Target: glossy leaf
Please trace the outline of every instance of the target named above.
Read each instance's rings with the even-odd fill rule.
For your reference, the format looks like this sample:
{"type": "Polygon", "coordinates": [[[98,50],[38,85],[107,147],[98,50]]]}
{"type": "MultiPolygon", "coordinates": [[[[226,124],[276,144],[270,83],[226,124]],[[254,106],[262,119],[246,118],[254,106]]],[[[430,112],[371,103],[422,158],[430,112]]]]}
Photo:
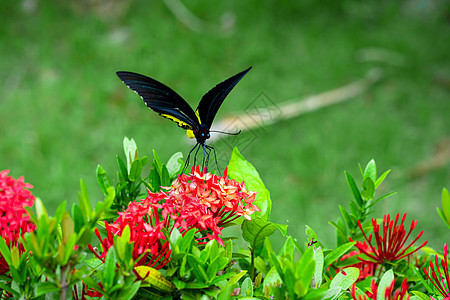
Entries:
{"type": "Polygon", "coordinates": [[[311,248],[306,250],[300,259],[295,265],[295,275],[296,279],[294,289],[295,287],[295,292],[297,296],[302,297],[307,294],[312,281],[315,270],[315,262],[313,256],[313,249],[311,248]]]}
{"type": "Polygon", "coordinates": [[[107,188],[111,186],[111,185],[109,177],[104,169],[101,165],[97,165],[96,176],[97,181],[100,188],[105,196],[107,195],[106,192],[107,188]]]}
{"type": "Polygon", "coordinates": [[[349,173],[345,172],[345,175],[350,188],[354,198],[357,203],[361,206],[363,203],[359,190],[353,178],[349,173]]]}
{"type": "Polygon", "coordinates": [[[183,157],[183,156],[182,152],[177,152],[171,156],[167,163],[167,169],[170,177],[172,177],[174,176],[182,169],[183,165],[180,161],[183,157]]]}
{"type": "Polygon", "coordinates": [[[81,178],[80,183],[80,191],[78,194],[79,201],[80,203],[80,207],[83,214],[83,215],[87,217],[87,220],[90,220],[91,213],[92,211],[92,207],[90,202],[88,193],[87,188],[83,180],[81,178]]]}
{"type": "Polygon", "coordinates": [[[394,279],[394,274],[392,269],[391,269],[387,271],[386,271],[382,277],[379,283],[377,291],[377,300],[384,300],[385,291],[391,284],[394,279]]]}
{"type": "Polygon", "coordinates": [[[362,198],[367,202],[369,200],[374,198],[375,188],[375,186],[373,180],[369,177],[368,177],[364,179],[361,194],[362,198]]]}
{"type": "Polygon", "coordinates": [[[127,169],[128,173],[130,172],[132,164],[132,162],[138,158],[138,153],[136,144],[134,140],[135,139],[128,139],[126,136],[123,141],[123,146],[125,155],[127,162],[127,169]]]}
{"type": "Polygon", "coordinates": [[[378,187],[385,179],[390,172],[392,170],[388,170],[384,172],[380,177],[376,179],[375,184],[375,188],[379,188],[378,187]]]}
{"type": "Polygon", "coordinates": [[[287,227],[282,225],[277,224],[266,221],[260,218],[256,218],[251,221],[246,220],[241,224],[242,235],[245,241],[247,241],[255,252],[256,255],[260,255],[258,254],[261,253],[263,243],[265,238],[271,235],[278,229],[284,234],[286,233],[287,227]]]}
{"type": "Polygon", "coordinates": [[[314,249],[314,259],[315,263],[314,276],[314,284],[316,288],[320,287],[322,283],[322,277],[324,266],[324,256],[323,251],[321,247],[314,249]]]}
{"type": "Polygon", "coordinates": [[[355,283],[359,276],[360,272],[358,268],[353,267],[349,267],[336,274],[332,281],[331,281],[329,289],[326,295],[326,299],[338,299],[339,296],[351,287],[352,284],[355,283]]]}
{"type": "Polygon", "coordinates": [[[372,158],[366,166],[365,170],[364,171],[364,179],[369,178],[373,181],[371,182],[375,182],[377,178],[377,171],[375,162],[372,158]]]}
{"type": "Polygon", "coordinates": [[[167,280],[161,272],[153,268],[143,265],[145,266],[138,266],[133,269],[138,273],[140,277],[144,278],[144,282],[149,284],[153,287],[154,287],[162,291],[168,292],[172,292],[175,288],[173,284],[168,280],[167,280]]]}
{"type": "Polygon", "coordinates": [[[354,242],[349,242],[347,243],[342,245],[335,249],[326,256],[324,264],[324,268],[326,268],[343,255],[347,253],[356,243],[354,242]]]}
{"type": "Polygon", "coordinates": [[[256,217],[258,216],[265,220],[269,220],[270,216],[271,208],[272,204],[271,202],[270,193],[265,186],[260,177],[257,171],[240,153],[236,147],[233,150],[230,161],[228,165],[228,176],[233,179],[239,182],[244,181],[246,186],[247,190],[257,192],[255,200],[253,204],[257,205],[261,212],[255,212],[254,215],[256,217]]]}
{"type": "Polygon", "coordinates": [[[253,285],[251,280],[248,276],[242,283],[240,287],[240,296],[243,297],[253,297],[253,285]]]}

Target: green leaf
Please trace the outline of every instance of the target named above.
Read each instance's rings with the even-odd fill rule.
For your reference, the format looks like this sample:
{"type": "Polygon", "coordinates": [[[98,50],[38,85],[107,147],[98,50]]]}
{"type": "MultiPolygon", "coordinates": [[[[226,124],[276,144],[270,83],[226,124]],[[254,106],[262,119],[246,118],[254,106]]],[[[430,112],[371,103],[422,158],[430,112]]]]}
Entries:
{"type": "Polygon", "coordinates": [[[313,256],[313,248],[308,248],[310,249],[306,250],[298,262],[295,264],[296,280],[294,289],[297,296],[302,297],[307,294],[312,281],[315,270],[315,262],[313,256]]]}
{"type": "Polygon", "coordinates": [[[339,204],[339,208],[342,216],[348,228],[352,228],[356,226],[356,225],[353,221],[350,216],[344,208],[340,205],[339,204]]]}
{"type": "Polygon", "coordinates": [[[12,262],[11,251],[8,246],[7,246],[5,241],[4,238],[0,238],[0,251],[3,257],[7,263],[8,265],[12,265],[12,262]]]}
{"type": "Polygon", "coordinates": [[[87,220],[85,220],[85,217],[82,212],[79,206],[75,204],[73,204],[72,207],[72,213],[74,224],[74,231],[78,233],[84,225],[87,220]]]}
{"type": "Polygon", "coordinates": [[[111,186],[110,180],[109,177],[104,169],[101,165],[97,165],[96,176],[98,184],[100,187],[100,188],[105,196],[107,195],[106,192],[107,188],[111,186]]]}
{"type": "Polygon", "coordinates": [[[82,211],[83,215],[87,216],[87,220],[90,220],[91,213],[92,211],[92,207],[90,202],[88,193],[87,188],[83,180],[81,178],[80,183],[80,193],[79,191],[78,196],[80,203],[80,207],[82,211]]]}
{"type": "Polygon", "coordinates": [[[290,236],[288,236],[283,246],[280,251],[279,256],[285,256],[292,260],[294,259],[295,247],[294,243],[294,239],[290,236]]]}
{"type": "Polygon", "coordinates": [[[183,166],[183,164],[179,162],[180,161],[178,160],[183,158],[183,156],[182,152],[177,152],[171,156],[167,163],[167,169],[170,177],[172,177],[178,173],[180,171],[183,166]]]}
{"type": "Polygon", "coordinates": [[[373,181],[371,182],[375,182],[377,178],[377,172],[376,165],[374,159],[373,159],[369,161],[369,162],[366,166],[364,173],[364,179],[369,178],[373,181]]]}
{"type": "Polygon", "coordinates": [[[126,136],[123,141],[123,143],[124,151],[127,162],[127,171],[130,172],[131,166],[133,161],[138,158],[138,153],[136,144],[134,140],[134,139],[129,140],[126,136]]]}
{"type": "Polygon", "coordinates": [[[153,165],[158,173],[159,176],[161,176],[162,166],[163,165],[160,159],[155,150],[153,150],[153,155],[154,159],[153,161],[153,165]]]}
{"type": "Polygon", "coordinates": [[[132,161],[131,167],[129,171],[129,178],[131,181],[135,181],[139,179],[142,171],[143,166],[140,160],[139,159],[132,161]]]}
{"type": "Polygon", "coordinates": [[[68,241],[69,237],[74,233],[74,223],[68,212],[66,211],[63,215],[62,222],[61,220],[61,225],[63,237],[63,241],[68,241]]]}
{"type": "Polygon", "coordinates": [[[44,217],[48,218],[48,214],[42,201],[39,197],[36,197],[36,199],[34,207],[36,211],[36,215],[38,220],[44,217]]]}
{"type": "Polygon", "coordinates": [[[411,293],[418,297],[421,300],[429,300],[430,298],[431,297],[419,291],[411,291],[411,293]]]}
{"type": "Polygon", "coordinates": [[[315,288],[319,288],[321,285],[322,281],[322,277],[324,266],[324,256],[323,251],[321,247],[320,247],[316,249],[315,248],[314,254],[315,268],[314,272],[314,276],[315,288]]]}
{"type": "Polygon", "coordinates": [[[339,258],[350,250],[355,244],[355,242],[349,242],[347,243],[342,245],[337,248],[331,252],[326,256],[324,264],[324,268],[326,268],[339,258]]]}
{"type": "Polygon", "coordinates": [[[438,207],[436,207],[437,212],[438,214],[446,225],[447,225],[448,228],[450,228],[450,222],[447,221],[443,211],[438,207]]]}
{"type": "Polygon", "coordinates": [[[255,200],[253,204],[257,205],[261,212],[255,212],[253,216],[260,217],[265,220],[270,220],[271,204],[270,193],[265,186],[260,177],[256,169],[241,155],[236,147],[233,150],[230,161],[227,168],[227,173],[229,177],[235,180],[240,182],[244,181],[246,186],[247,190],[257,192],[255,200]]]}
{"type": "Polygon", "coordinates": [[[103,277],[103,285],[105,289],[106,290],[112,287],[113,285],[114,279],[116,272],[115,273],[116,263],[116,256],[114,246],[110,247],[109,249],[105,259],[105,263],[103,277]]]}
{"type": "Polygon", "coordinates": [[[275,266],[273,266],[267,273],[264,279],[263,283],[263,287],[264,291],[273,286],[277,286],[281,285],[282,281],[280,276],[275,266]]]}
{"type": "MultiPolygon", "coordinates": [[[[308,242],[312,240],[318,243],[313,244],[317,247],[314,248],[323,247],[319,240],[320,240],[315,232],[312,228],[307,225],[305,225],[305,232],[307,236],[308,242]]],[[[302,251],[301,249],[298,250],[302,251]]]]}
{"type": "Polygon", "coordinates": [[[373,180],[369,177],[368,177],[364,179],[361,194],[362,198],[367,202],[369,200],[374,198],[375,188],[375,186],[373,180]]]}
{"type": "Polygon", "coordinates": [[[360,194],[359,190],[353,178],[349,173],[345,172],[345,175],[348,183],[352,192],[354,198],[360,207],[361,206],[363,205],[363,201],[360,194]]]}
{"type": "Polygon", "coordinates": [[[136,281],[132,283],[131,287],[124,289],[125,291],[126,292],[122,295],[121,295],[120,299],[128,300],[133,299],[133,298],[138,291],[140,287],[141,283],[141,281],[136,281]]]}
{"type": "Polygon", "coordinates": [[[36,295],[34,296],[40,296],[46,294],[55,293],[61,290],[60,289],[60,288],[53,283],[51,282],[40,282],[35,285],[36,290],[36,295]]]}
{"type": "Polygon", "coordinates": [[[137,266],[133,269],[139,274],[140,277],[145,278],[144,282],[149,284],[154,287],[162,291],[169,292],[175,291],[174,290],[174,285],[168,280],[167,280],[161,272],[153,268],[146,266],[137,266]]]}
{"type": "Polygon", "coordinates": [[[63,215],[66,211],[66,209],[67,201],[62,201],[58,206],[55,213],[54,217],[56,221],[56,223],[60,223],[63,217],[63,215]]]}
{"type": "Polygon", "coordinates": [[[119,156],[116,156],[119,169],[119,173],[123,179],[124,181],[128,181],[128,170],[123,161],[119,156]]]}
{"type": "Polygon", "coordinates": [[[392,170],[388,170],[384,172],[375,182],[375,188],[379,188],[378,187],[385,179],[390,172],[392,170]]]}
{"type": "Polygon", "coordinates": [[[447,189],[443,187],[441,199],[442,203],[442,212],[445,217],[445,219],[447,222],[447,224],[450,224],[450,195],[447,189]]]}
{"type": "Polygon", "coordinates": [[[201,283],[208,283],[208,277],[204,269],[205,266],[203,262],[201,262],[199,258],[198,259],[195,255],[189,254],[187,254],[187,261],[189,265],[192,269],[192,271],[196,279],[201,283]]]}
{"type": "Polygon", "coordinates": [[[161,175],[161,186],[167,187],[171,185],[171,182],[169,173],[165,165],[162,166],[161,175]]]}
{"type": "Polygon", "coordinates": [[[241,297],[253,297],[253,285],[251,280],[250,277],[246,277],[248,278],[245,278],[240,287],[240,293],[241,297]]]}
{"type": "Polygon", "coordinates": [[[278,228],[284,235],[287,229],[287,226],[285,226],[273,223],[260,218],[258,218],[251,221],[245,220],[244,221],[241,226],[242,234],[244,240],[248,242],[253,250],[254,250],[256,255],[259,255],[261,252],[263,247],[262,246],[265,238],[272,235],[278,228]]]}
{"type": "Polygon", "coordinates": [[[10,286],[5,284],[2,282],[0,282],[0,289],[3,290],[4,290],[12,294],[13,294],[13,297],[14,295],[16,299],[19,299],[20,293],[14,289],[10,286]]]}
{"type": "Polygon", "coordinates": [[[336,299],[344,292],[350,288],[353,283],[355,283],[359,276],[360,272],[358,268],[352,267],[348,267],[343,270],[336,275],[331,282],[329,289],[325,298],[336,299]]]}
{"type": "Polygon", "coordinates": [[[386,271],[382,277],[378,286],[377,293],[377,300],[384,300],[385,291],[391,284],[394,279],[394,274],[392,269],[386,271]]]}

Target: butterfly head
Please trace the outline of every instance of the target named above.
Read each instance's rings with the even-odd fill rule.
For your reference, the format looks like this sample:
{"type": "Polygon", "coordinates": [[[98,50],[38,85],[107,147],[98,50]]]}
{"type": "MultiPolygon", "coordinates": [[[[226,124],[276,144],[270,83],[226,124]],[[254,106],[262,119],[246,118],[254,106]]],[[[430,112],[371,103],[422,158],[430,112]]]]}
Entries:
{"type": "Polygon", "coordinates": [[[200,124],[200,125],[198,128],[193,130],[195,137],[200,144],[203,144],[206,140],[210,138],[210,132],[206,125],[202,124],[200,124]]]}

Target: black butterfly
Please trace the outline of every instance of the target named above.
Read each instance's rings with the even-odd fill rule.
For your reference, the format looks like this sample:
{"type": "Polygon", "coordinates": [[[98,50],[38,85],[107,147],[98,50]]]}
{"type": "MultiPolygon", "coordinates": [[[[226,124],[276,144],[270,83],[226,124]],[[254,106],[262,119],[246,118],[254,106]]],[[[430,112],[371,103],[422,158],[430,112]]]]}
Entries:
{"type": "Polygon", "coordinates": [[[197,143],[190,151],[187,158],[184,169],[189,165],[190,154],[196,149],[194,160],[194,166],[197,154],[200,148],[204,149],[203,167],[207,167],[209,159],[210,152],[214,151],[215,158],[217,166],[217,160],[213,146],[205,145],[205,141],[210,138],[210,129],[214,118],[219,108],[226,97],[235,86],[251,68],[251,67],[220,83],[205,94],[202,98],[195,112],[193,110],[186,101],[169,87],[153,79],[140,74],[120,71],[116,73],[121,80],[131,89],[137,93],[143,99],[147,106],[160,115],[177,123],[179,127],[186,129],[188,137],[197,139],[197,143]]]}

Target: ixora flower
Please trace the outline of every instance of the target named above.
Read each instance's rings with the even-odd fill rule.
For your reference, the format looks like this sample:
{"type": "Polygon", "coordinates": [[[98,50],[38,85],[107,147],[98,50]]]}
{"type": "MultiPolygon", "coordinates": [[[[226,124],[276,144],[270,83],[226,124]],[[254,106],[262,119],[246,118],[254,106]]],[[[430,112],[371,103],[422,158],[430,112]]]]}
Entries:
{"type": "Polygon", "coordinates": [[[420,246],[414,249],[411,248],[416,241],[422,236],[423,232],[422,230],[415,239],[406,246],[405,245],[411,233],[417,224],[417,221],[412,221],[408,233],[405,229],[404,223],[406,216],[406,212],[403,216],[400,224],[398,224],[399,214],[397,214],[395,220],[391,219],[389,214],[384,216],[382,224],[381,231],[376,219],[372,219],[373,231],[373,235],[375,238],[375,245],[372,245],[372,234],[367,236],[362,227],[361,223],[358,220],[358,225],[367,243],[367,245],[358,241],[356,242],[356,246],[360,252],[366,255],[370,260],[362,259],[359,260],[370,262],[375,262],[379,264],[396,261],[404,258],[416,252],[427,244],[428,241],[423,242],[420,246]]]}
{"type": "Polygon", "coordinates": [[[436,254],[434,261],[430,261],[431,275],[429,270],[428,272],[424,266],[423,270],[428,278],[433,284],[444,298],[444,300],[450,299],[450,286],[449,267],[447,257],[448,252],[447,251],[447,244],[444,244],[443,253],[444,258],[441,261],[441,269],[439,266],[439,262],[438,257],[436,254]]]}
{"type": "Polygon", "coordinates": [[[135,201],[130,203],[127,209],[121,213],[117,220],[112,224],[105,223],[107,237],[102,239],[97,228],[95,232],[101,243],[104,251],[99,255],[89,243],[89,249],[100,259],[104,261],[108,251],[114,243],[114,235],[121,236],[125,228],[129,225],[130,231],[130,239],[134,244],[132,255],[133,259],[136,260],[136,266],[143,265],[157,269],[161,268],[168,263],[170,256],[169,242],[165,238],[162,231],[166,222],[159,220],[158,212],[155,207],[151,207],[152,203],[138,202],[135,201]]]}
{"type": "MultiPolygon", "coordinates": [[[[383,299],[388,300],[409,300],[411,295],[407,294],[408,289],[408,285],[407,280],[405,277],[400,288],[394,292],[395,280],[393,280],[391,284],[385,289],[385,294],[383,299]]],[[[353,284],[350,292],[353,300],[370,300],[368,299],[378,300],[377,295],[378,285],[374,278],[371,283],[370,291],[368,291],[362,296],[356,296],[356,286],[357,285],[353,284]]]]}
{"type": "MultiPolygon", "coordinates": [[[[250,215],[260,210],[254,203],[256,193],[251,191],[247,191],[244,182],[240,183],[234,180],[227,178],[227,169],[225,169],[224,174],[220,177],[207,171],[201,172],[198,166],[192,168],[191,175],[181,174],[172,184],[171,189],[167,192],[162,204],[162,215],[164,219],[171,218],[174,222],[174,227],[179,229],[183,233],[193,228],[206,233],[205,239],[209,240],[214,239],[223,246],[224,244],[222,240],[219,236],[225,224],[232,222],[241,216],[250,221],[251,219],[250,215]]],[[[150,198],[157,196],[149,193],[150,198]]]]}
{"type": "MultiPolygon", "coordinates": [[[[8,175],[10,170],[0,171],[0,235],[9,247],[17,247],[19,250],[19,255],[25,251],[23,247],[19,242],[19,237],[26,232],[34,231],[35,225],[30,221],[30,217],[24,206],[32,207],[34,203],[35,199],[30,190],[33,186],[29,183],[25,183],[23,176],[16,180],[12,177],[8,175]]],[[[0,274],[3,274],[9,271],[9,266],[0,254],[0,274]]]]}
{"type": "Polygon", "coordinates": [[[214,239],[224,246],[223,240],[219,237],[224,225],[242,216],[250,220],[250,215],[260,209],[253,203],[256,193],[247,191],[243,182],[239,183],[226,177],[226,169],[222,177],[206,172],[200,172],[198,165],[189,175],[183,174],[176,178],[168,190],[157,193],[148,192],[148,197],[140,201],[131,202],[125,211],[120,213],[118,219],[112,224],[105,223],[107,237],[102,239],[97,229],[96,234],[100,240],[104,251],[99,255],[90,244],[89,249],[100,259],[104,261],[108,250],[114,243],[114,235],[121,235],[127,225],[130,229],[130,240],[134,242],[133,257],[137,261],[135,266],[144,265],[157,269],[159,269],[166,265],[170,259],[171,251],[167,240],[162,231],[164,228],[170,234],[176,227],[183,234],[192,229],[197,229],[205,235],[198,240],[206,239],[210,240],[214,239]]]}

